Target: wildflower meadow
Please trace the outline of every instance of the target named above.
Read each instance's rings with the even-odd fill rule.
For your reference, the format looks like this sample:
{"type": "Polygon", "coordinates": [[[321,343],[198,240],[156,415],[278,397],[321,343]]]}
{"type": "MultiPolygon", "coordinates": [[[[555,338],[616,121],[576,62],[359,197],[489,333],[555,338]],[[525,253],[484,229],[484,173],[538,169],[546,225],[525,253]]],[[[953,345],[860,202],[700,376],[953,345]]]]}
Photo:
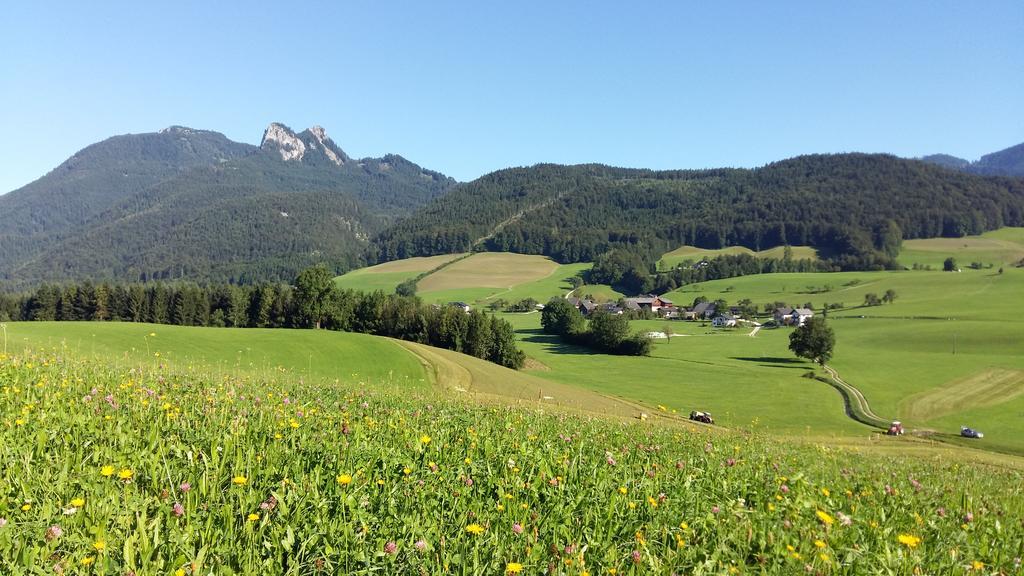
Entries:
{"type": "Polygon", "coordinates": [[[323,383],[271,373],[261,377],[178,371],[159,360],[131,367],[30,352],[0,358],[0,561],[2,574],[566,574],[1019,574],[1024,541],[1024,475],[1018,470],[856,452],[820,445],[795,444],[756,433],[606,419],[519,407],[480,406],[432,395],[375,391],[372,382],[323,383]]]}

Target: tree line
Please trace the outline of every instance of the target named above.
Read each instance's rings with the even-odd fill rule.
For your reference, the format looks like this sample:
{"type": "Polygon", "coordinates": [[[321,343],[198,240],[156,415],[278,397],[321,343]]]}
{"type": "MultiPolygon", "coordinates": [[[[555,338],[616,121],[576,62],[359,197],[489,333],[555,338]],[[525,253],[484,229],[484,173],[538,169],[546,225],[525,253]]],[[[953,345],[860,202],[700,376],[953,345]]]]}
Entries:
{"type": "Polygon", "coordinates": [[[234,285],[162,284],[118,284],[85,282],[62,285],[45,284],[26,294],[0,294],[0,321],[107,321],[142,322],[191,326],[272,328],[320,328],[390,337],[461,352],[511,368],[522,368],[526,355],[516,347],[514,329],[504,320],[476,311],[466,312],[457,307],[426,305],[418,298],[376,291],[368,293],[337,288],[326,268],[318,266],[300,272],[294,287],[282,284],[234,285]]]}

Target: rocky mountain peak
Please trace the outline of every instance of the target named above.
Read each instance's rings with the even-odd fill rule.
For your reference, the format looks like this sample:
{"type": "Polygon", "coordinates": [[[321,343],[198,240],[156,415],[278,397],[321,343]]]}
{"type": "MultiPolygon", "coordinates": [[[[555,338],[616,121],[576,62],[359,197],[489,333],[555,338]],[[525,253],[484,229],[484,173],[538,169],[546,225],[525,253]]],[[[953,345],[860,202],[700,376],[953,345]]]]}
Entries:
{"type": "Polygon", "coordinates": [[[284,161],[297,160],[301,160],[306,152],[306,144],[289,128],[282,124],[274,122],[269,125],[265,131],[260,146],[263,150],[277,150],[284,161]]]}
{"type": "Polygon", "coordinates": [[[261,146],[264,150],[277,151],[283,160],[288,161],[294,160],[301,161],[312,151],[319,151],[329,161],[339,166],[344,164],[350,159],[327,135],[323,127],[315,125],[303,132],[297,134],[285,125],[276,122],[270,124],[264,134],[261,146]]]}
{"type": "Polygon", "coordinates": [[[309,144],[314,148],[319,147],[330,161],[339,166],[343,165],[349,159],[345,153],[339,148],[334,143],[327,135],[325,129],[318,125],[314,125],[307,130],[315,142],[309,144]]]}

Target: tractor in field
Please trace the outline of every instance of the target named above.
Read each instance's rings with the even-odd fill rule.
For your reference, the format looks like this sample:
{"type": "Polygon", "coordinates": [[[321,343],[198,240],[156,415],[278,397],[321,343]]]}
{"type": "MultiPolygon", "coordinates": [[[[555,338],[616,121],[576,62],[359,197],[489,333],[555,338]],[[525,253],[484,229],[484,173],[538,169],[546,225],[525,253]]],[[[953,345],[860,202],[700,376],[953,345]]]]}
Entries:
{"type": "Polygon", "coordinates": [[[900,421],[893,421],[889,427],[886,432],[887,435],[896,436],[902,435],[905,433],[903,425],[900,421]]]}
{"type": "Polygon", "coordinates": [[[983,433],[977,430],[965,426],[961,426],[961,436],[967,438],[971,438],[980,439],[984,437],[983,433]]]}
{"type": "Polygon", "coordinates": [[[714,424],[714,420],[710,412],[695,411],[691,411],[689,418],[690,420],[707,424],[714,424]]]}

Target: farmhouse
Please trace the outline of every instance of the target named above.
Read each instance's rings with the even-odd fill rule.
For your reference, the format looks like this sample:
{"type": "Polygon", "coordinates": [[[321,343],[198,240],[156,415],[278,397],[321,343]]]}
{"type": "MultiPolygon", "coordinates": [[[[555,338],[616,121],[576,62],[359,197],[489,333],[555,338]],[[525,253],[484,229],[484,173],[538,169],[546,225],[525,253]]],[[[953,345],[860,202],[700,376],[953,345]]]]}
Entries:
{"type": "Polygon", "coordinates": [[[780,307],[775,309],[773,316],[776,323],[780,325],[789,325],[792,319],[793,308],[789,307],[780,307]]]}
{"type": "Polygon", "coordinates": [[[813,311],[806,308],[797,308],[793,310],[791,318],[791,323],[797,326],[801,326],[809,319],[813,317],[813,311]]]}
{"type": "Polygon", "coordinates": [[[801,308],[781,307],[775,309],[774,318],[775,322],[781,325],[785,325],[802,326],[809,318],[813,317],[813,311],[807,308],[801,308]]]}
{"type": "Polygon", "coordinates": [[[625,299],[627,310],[645,310],[653,312],[658,312],[661,308],[674,305],[670,300],[652,294],[648,294],[637,297],[625,299]]]}
{"type": "Polygon", "coordinates": [[[594,312],[599,307],[596,303],[591,300],[587,299],[582,299],[578,301],[577,307],[584,316],[588,315],[594,312]]]}
{"type": "Polygon", "coordinates": [[[708,319],[713,317],[716,312],[716,305],[712,302],[701,302],[692,308],[693,319],[708,319]]]}
{"type": "Polygon", "coordinates": [[[731,314],[723,314],[714,317],[712,321],[712,326],[721,328],[722,327],[735,327],[737,324],[737,318],[731,314]]]}
{"type": "Polygon", "coordinates": [[[464,311],[464,312],[469,313],[471,309],[470,305],[464,302],[451,302],[447,305],[458,308],[464,311]]]}

